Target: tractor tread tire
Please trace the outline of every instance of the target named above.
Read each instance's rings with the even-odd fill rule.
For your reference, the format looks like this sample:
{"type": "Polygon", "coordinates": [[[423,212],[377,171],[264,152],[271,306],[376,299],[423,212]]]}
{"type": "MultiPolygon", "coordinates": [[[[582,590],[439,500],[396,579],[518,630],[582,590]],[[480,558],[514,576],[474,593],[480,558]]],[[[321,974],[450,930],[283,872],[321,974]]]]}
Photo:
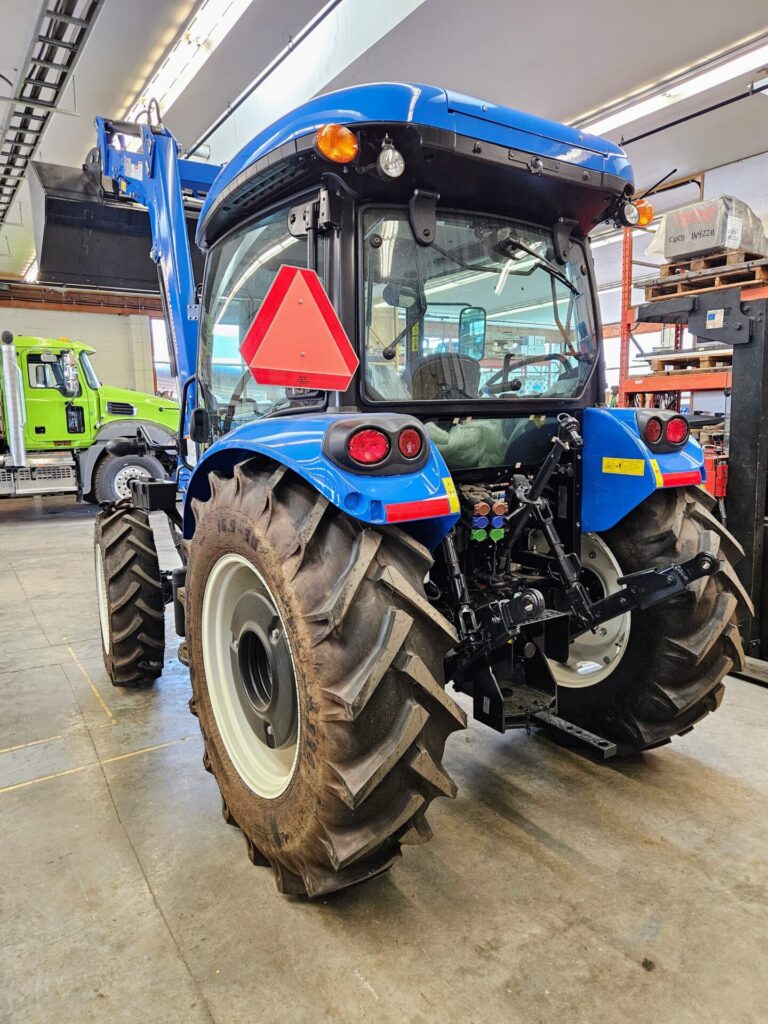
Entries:
{"type": "Polygon", "coordinates": [[[576,723],[616,742],[621,753],[649,750],[687,732],[722,702],[724,675],[744,668],[744,652],[737,624],[752,613],[751,602],[732,565],[744,552],[733,536],[712,516],[709,496],[700,488],[659,490],[603,536],[624,573],[685,561],[705,550],[717,555],[721,565],[714,576],[700,579],[684,593],[644,612],[633,611],[628,648],[612,674],[602,683],[586,690],[559,688],[561,713],[576,723]]]}
{"type": "Polygon", "coordinates": [[[289,471],[253,462],[237,466],[231,479],[212,474],[210,501],[192,501],[197,527],[189,548],[187,615],[193,696],[189,707],[198,718],[205,744],[204,762],[220,785],[225,821],[238,824],[246,838],[250,860],[272,866],[280,891],[316,897],[356,884],[385,871],[399,854],[401,845],[424,842],[432,835],[424,814],[434,796],[454,796],[457,788],[440,764],[447,735],[466,726],[466,715],[444,691],[443,663],[445,654],[457,641],[453,628],[427,601],[422,583],[432,561],[429,551],[396,528],[374,529],[344,515],[307,483],[289,471]],[[261,799],[246,787],[229,758],[216,725],[205,678],[201,634],[203,594],[208,573],[219,557],[233,549],[253,558],[271,589],[290,631],[301,710],[300,754],[286,793],[273,800],[261,799]]]}
{"type": "Polygon", "coordinates": [[[165,644],[164,600],[161,573],[153,534],[147,513],[126,504],[101,510],[95,521],[95,556],[103,558],[104,573],[109,619],[109,649],[103,648],[105,667],[114,686],[136,688],[148,686],[162,673],[165,644]]]}

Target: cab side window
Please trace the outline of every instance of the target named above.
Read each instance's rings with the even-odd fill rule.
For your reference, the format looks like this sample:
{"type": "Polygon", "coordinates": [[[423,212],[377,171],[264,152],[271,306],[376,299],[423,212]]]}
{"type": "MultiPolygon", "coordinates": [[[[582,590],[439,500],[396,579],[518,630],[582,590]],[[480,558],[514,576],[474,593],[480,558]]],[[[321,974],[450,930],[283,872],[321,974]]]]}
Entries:
{"type": "MultiPolygon", "coordinates": [[[[209,256],[198,374],[203,400],[210,414],[213,437],[223,434],[248,421],[298,405],[316,405],[322,401],[317,392],[275,385],[260,385],[255,382],[241,354],[241,345],[280,267],[287,265],[304,268],[309,265],[308,237],[292,235],[288,225],[291,204],[230,235],[209,256]]],[[[324,278],[324,240],[317,242],[316,262],[318,274],[324,278]]]]}
{"type": "Polygon", "coordinates": [[[40,356],[30,355],[27,360],[28,378],[29,387],[40,389],[48,388],[55,389],[59,387],[54,371],[53,364],[46,362],[42,362],[40,356]]]}

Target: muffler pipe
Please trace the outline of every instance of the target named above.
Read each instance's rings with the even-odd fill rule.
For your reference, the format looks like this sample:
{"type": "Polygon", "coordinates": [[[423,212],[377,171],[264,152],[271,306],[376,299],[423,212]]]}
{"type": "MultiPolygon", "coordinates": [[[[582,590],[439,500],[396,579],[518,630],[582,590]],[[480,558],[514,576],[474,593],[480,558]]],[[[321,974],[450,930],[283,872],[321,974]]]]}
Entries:
{"type": "Polygon", "coordinates": [[[27,465],[24,441],[24,428],[26,417],[21,378],[13,334],[8,331],[3,331],[1,338],[3,385],[3,400],[8,436],[9,457],[6,458],[6,463],[13,467],[21,468],[27,465]]]}

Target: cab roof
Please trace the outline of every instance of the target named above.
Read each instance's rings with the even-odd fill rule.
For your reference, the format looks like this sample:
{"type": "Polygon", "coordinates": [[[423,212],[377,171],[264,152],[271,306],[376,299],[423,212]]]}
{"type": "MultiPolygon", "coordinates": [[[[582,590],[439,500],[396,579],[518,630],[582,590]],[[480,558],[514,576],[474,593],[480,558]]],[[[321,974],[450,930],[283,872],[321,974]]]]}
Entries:
{"type": "Polygon", "coordinates": [[[31,336],[14,336],[14,343],[18,350],[70,350],[78,354],[84,352],[90,354],[95,352],[94,348],[81,342],[73,341],[66,337],[50,338],[31,336]]]}
{"type": "Polygon", "coordinates": [[[209,243],[208,230],[212,213],[239,188],[257,163],[270,166],[280,163],[298,151],[299,140],[313,133],[324,124],[334,123],[346,125],[400,124],[433,128],[564,163],[574,168],[620,179],[632,188],[633,176],[629,159],[622,149],[610,141],[565,125],[493,103],[437,87],[411,83],[380,83],[353,87],[319,96],[298,107],[255,136],[219,173],[209,191],[198,220],[197,241],[204,249],[209,243]]]}

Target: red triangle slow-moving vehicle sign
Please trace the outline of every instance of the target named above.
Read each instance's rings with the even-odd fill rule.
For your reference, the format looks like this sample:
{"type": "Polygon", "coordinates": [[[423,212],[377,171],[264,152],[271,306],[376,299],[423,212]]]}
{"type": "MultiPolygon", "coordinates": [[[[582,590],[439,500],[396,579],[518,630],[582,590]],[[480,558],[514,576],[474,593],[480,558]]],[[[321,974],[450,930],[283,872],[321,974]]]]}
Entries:
{"type": "Polygon", "coordinates": [[[240,346],[241,353],[257,383],[329,390],[345,390],[360,363],[315,271],[284,265],[279,270],[240,346]]]}

